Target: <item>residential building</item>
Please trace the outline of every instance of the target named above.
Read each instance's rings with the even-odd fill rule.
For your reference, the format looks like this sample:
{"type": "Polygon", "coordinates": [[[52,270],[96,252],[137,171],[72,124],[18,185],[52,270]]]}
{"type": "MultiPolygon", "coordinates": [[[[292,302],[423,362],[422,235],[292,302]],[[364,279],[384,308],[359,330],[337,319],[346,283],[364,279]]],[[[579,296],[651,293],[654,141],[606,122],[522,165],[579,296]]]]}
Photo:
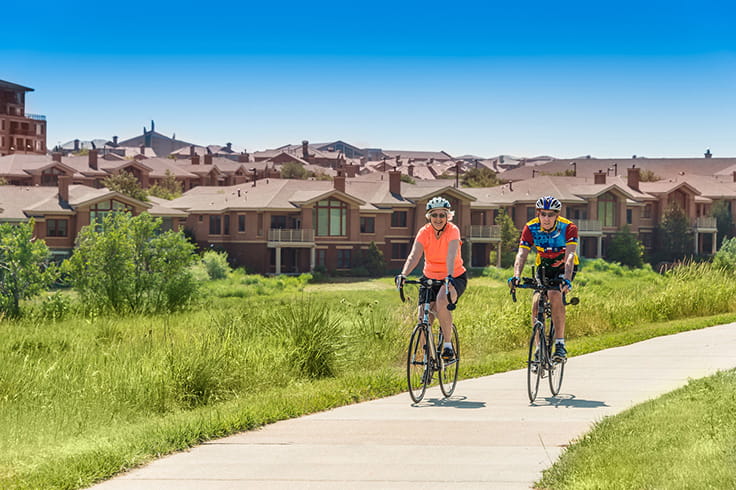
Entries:
{"type": "Polygon", "coordinates": [[[46,141],[47,134],[46,127],[46,119],[44,115],[30,114],[26,113],[25,93],[34,91],[34,89],[6,81],[0,80],[0,156],[17,153],[26,154],[45,154],[47,150],[46,141]]]}

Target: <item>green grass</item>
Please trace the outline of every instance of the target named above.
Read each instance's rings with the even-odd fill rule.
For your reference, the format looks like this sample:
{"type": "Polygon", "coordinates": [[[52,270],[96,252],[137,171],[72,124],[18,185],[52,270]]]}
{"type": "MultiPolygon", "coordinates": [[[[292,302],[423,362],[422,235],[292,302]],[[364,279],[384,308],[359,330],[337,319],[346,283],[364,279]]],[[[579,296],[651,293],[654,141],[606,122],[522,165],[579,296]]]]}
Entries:
{"type": "Polygon", "coordinates": [[[557,463],[545,471],[537,487],[553,489],[660,489],[717,489],[736,488],[736,369],[702,379],[690,381],[687,386],[603,420],[565,452],[557,463]]]}
{"type": "MultiPolygon", "coordinates": [[[[403,359],[416,312],[416,290],[407,289],[412,301],[401,304],[390,278],[358,282],[307,285],[304,278],[264,278],[236,273],[226,279],[210,282],[203,288],[207,296],[190,310],[173,314],[123,317],[84,317],[74,295],[65,291],[53,298],[24,305],[25,317],[16,321],[0,320],[0,488],[79,488],[164,454],[208,440],[278,420],[405,391],[403,359]]],[[[662,335],[736,320],[736,284],[720,271],[694,267],[663,277],[649,271],[629,271],[593,261],[585,266],[574,286],[582,304],[569,310],[568,334],[570,351],[574,355],[662,335]]],[[[519,293],[520,302],[512,303],[505,283],[510,271],[489,270],[487,277],[474,277],[455,314],[463,351],[462,377],[480,376],[523,367],[529,328],[529,297],[519,293]]]]}

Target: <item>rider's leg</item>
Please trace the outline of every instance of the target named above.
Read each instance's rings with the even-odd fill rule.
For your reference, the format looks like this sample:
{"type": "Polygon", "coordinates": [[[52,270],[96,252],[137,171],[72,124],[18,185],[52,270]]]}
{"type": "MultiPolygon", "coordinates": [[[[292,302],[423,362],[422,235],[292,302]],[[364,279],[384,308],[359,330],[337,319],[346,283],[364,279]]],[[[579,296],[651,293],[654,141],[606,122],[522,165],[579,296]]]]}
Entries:
{"type": "Polygon", "coordinates": [[[550,290],[548,293],[548,297],[552,308],[552,318],[555,329],[555,336],[556,340],[565,338],[565,316],[566,318],[565,306],[562,300],[562,293],[559,291],[550,290]]]}
{"type": "MultiPolygon", "coordinates": [[[[452,338],[452,328],[453,320],[451,311],[447,309],[448,302],[444,284],[438,292],[436,300],[436,312],[438,320],[439,320],[442,333],[445,342],[449,342],[452,338]]],[[[450,292],[453,302],[457,300],[457,295],[454,287],[450,284],[450,292]]]]}

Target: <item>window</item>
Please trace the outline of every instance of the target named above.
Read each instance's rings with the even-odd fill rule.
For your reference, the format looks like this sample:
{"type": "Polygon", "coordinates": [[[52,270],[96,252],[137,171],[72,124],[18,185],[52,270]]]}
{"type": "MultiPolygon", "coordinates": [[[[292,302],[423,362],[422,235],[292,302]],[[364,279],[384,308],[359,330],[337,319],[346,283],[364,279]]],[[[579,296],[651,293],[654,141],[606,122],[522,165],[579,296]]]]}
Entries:
{"type": "Polygon", "coordinates": [[[526,207],[526,220],[528,221],[532,219],[536,216],[536,207],[526,207]]]}
{"type": "Polygon", "coordinates": [[[598,218],[602,226],[607,227],[611,227],[616,226],[616,201],[613,195],[608,193],[601,196],[598,201],[598,218]]]}
{"type": "Polygon", "coordinates": [[[46,222],[46,235],[49,237],[68,237],[68,220],[64,219],[47,219],[46,222]]]}
{"type": "Polygon", "coordinates": [[[632,224],[633,222],[633,214],[631,209],[627,209],[626,212],[626,220],[627,224],[632,224]]]}
{"type": "Polygon", "coordinates": [[[228,235],[230,234],[230,217],[229,215],[225,215],[224,218],[224,227],[223,234],[228,235]]]}
{"type": "Polygon", "coordinates": [[[246,216],[241,214],[242,215],[238,215],[238,232],[245,232],[246,220],[246,216]]]}
{"type": "Polygon", "coordinates": [[[57,168],[53,167],[42,171],[41,178],[41,186],[58,186],[58,176],[65,174],[57,168]]]}
{"type": "Polygon", "coordinates": [[[375,233],[375,217],[360,217],[360,233],[375,233]]]}
{"type": "Polygon", "coordinates": [[[211,215],[209,218],[209,235],[217,235],[221,234],[221,216],[217,215],[211,215]]]}
{"type": "Polygon", "coordinates": [[[650,219],[652,218],[653,210],[653,205],[651,204],[646,204],[644,207],[642,214],[642,218],[650,219]]]}
{"type": "Polygon", "coordinates": [[[331,199],[318,202],[315,209],[316,219],[316,230],[318,236],[342,236],[346,235],[347,205],[340,201],[331,199]]]}
{"type": "Polygon", "coordinates": [[[352,250],[339,249],[337,252],[337,269],[346,269],[351,267],[351,260],[352,250]]]}
{"type": "Polygon", "coordinates": [[[274,229],[286,229],[287,227],[286,223],[287,219],[288,218],[284,215],[272,215],[271,218],[271,228],[274,229]]]}
{"type": "Polygon", "coordinates": [[[95,223],[101,224],[105,216],[112,212],[133,212],[133,207],[115,200],[104,200],[90,207],[90,223],[95,223]]]}
{"type": "Polygon", "coordinates": [[[405,260],[408,255],[408,243],[392,243],[392,260],[405,260]]]}
{"type": "Polygon", "coordinates": [[[318,249],[316,252],[316,264],[314,265],[324,267],[326,266],[326,250],[324,249],[318,249]]]}
{"type": "Polygon", "coordinates": [[[401,227],[403,228],[407,227],[407,211],[394,211],[391,216],[391,227],[401,227]]]}

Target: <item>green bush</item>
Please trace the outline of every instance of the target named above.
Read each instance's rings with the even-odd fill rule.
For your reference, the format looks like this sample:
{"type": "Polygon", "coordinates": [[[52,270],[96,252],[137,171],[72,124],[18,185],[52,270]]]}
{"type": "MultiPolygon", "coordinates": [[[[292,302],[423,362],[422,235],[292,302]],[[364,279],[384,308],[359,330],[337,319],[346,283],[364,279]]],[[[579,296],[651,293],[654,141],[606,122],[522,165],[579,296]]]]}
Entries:
{"type": "Polygon", "coordinates": [[[228,255],[225,251],[220,252],[208,250],[202,254],[202,262],[210,279],[225,279],[231,271],[231,268],[228,262],[228,255]]]}
{"type": "Polygon", "coordinates": [[[720,249],[718,250],[713,259],[713,264],[715,267],[722,268],[729,271],[736,271],[736,238],[724,238],[720,249]]]}

